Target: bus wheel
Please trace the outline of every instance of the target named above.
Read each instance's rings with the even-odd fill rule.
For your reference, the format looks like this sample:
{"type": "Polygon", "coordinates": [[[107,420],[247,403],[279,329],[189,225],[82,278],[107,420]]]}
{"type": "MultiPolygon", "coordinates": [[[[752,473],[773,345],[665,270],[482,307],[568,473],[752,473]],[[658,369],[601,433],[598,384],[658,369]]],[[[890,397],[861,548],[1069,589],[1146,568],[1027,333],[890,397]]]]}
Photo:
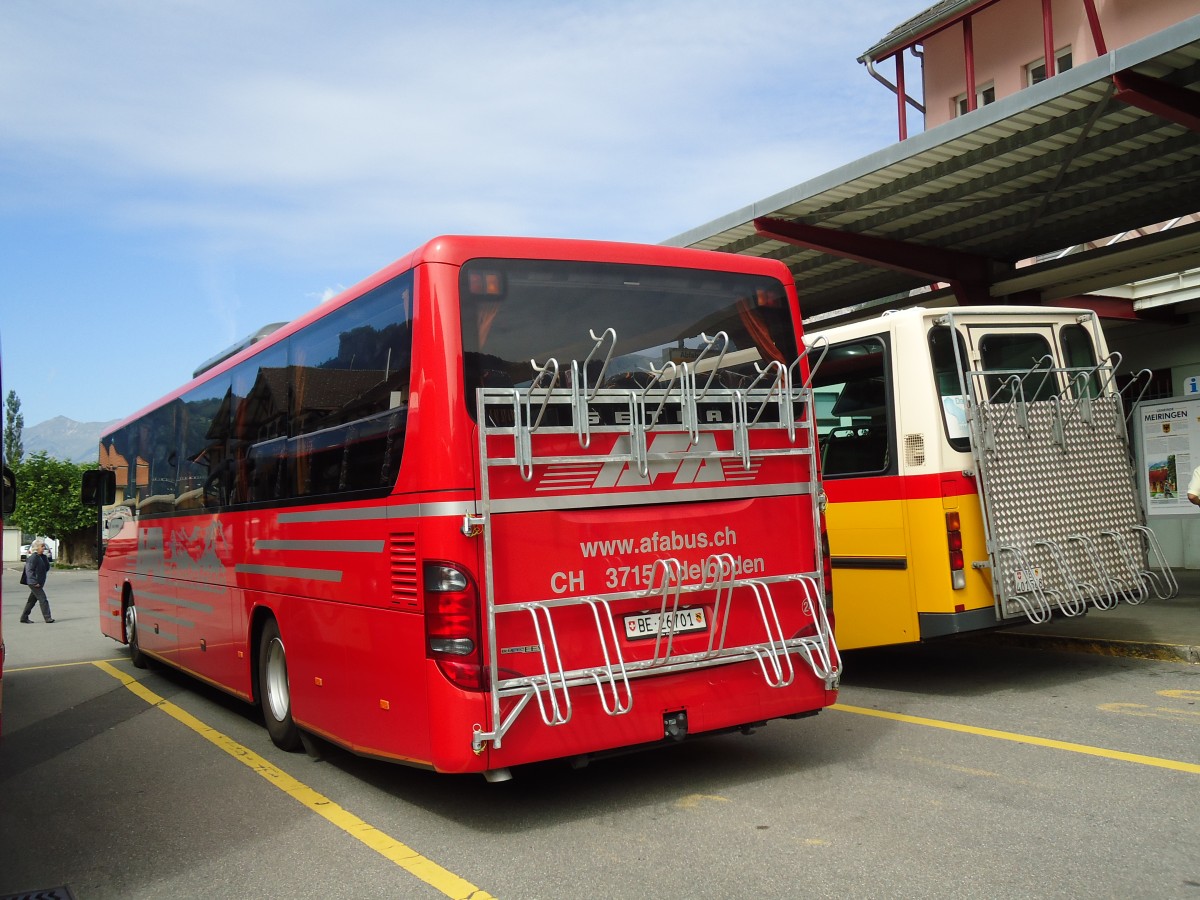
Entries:
{"type": "Polygon", "coordinates": [[[144,669],[148,667],[148,658],[141,652],[137,632],[137,617],[135,604],[131,595],[125,609],[124,615],[125,635],[130,654],[130,660],[135,667],[144,669]]]}
{"type": "Polygon", "coordinates": [[[277,622],[272,618],[265,621],[260,638],[258,662],[259,666],[259,690],[261,706],[267,729],[274,744],[285,751],[298,751],[302,747],[299,730],[292,718],[286,655],[277,622]]]}

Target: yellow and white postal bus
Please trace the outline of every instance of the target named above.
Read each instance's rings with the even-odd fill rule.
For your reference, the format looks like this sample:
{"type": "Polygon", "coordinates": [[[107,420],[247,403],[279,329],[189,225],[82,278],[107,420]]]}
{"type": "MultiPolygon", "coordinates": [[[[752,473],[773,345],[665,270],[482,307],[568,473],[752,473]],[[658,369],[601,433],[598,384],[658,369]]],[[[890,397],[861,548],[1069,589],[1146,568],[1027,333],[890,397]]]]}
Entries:
{"type": "Polygon", "coordinates": [[[805,335],[813,356],[822,355],[813,380],[833,571],[835,620],[839,647],[847,649],[920,641],[1025,620],[1037,621],[1176,593],[1177,586],[1145,521],[1135,492],[1122,397],[1115,384],[1119,356],[1108,351],[1097,316],[1084,310],[988,306],[951,309],[910,309],[805,335]]]}

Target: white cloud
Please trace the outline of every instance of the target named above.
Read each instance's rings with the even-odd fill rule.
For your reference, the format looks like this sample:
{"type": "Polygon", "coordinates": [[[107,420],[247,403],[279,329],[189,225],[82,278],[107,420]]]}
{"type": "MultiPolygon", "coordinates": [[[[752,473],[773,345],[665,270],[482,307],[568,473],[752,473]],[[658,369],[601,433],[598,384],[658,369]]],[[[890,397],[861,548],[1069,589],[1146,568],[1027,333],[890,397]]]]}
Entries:
{"type": "Polygon", "coordinates": [[[342,285],[325,288],[320,294],[316,296],[320,303],[328,302],[343,292],[346,288],[342,285]]]}

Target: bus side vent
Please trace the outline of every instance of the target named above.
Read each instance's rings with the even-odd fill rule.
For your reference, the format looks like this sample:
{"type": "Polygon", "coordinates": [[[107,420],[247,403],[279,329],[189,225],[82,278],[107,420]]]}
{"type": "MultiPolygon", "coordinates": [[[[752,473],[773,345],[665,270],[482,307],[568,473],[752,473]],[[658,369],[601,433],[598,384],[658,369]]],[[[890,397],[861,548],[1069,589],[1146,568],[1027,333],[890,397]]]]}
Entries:
{"type": "Polygon", "coordinates": [[[922,466],[925,462],[925,444],[923,434],[907,434],[904,439],[905,462],[908,467],[922,466]]]}
{"type": "Polygon", "coordinates": [[[413,610],[418,609],[418,582],[415,533],[399,533],[390,535],[389,546],[391,571],[392,603],[413,610]]]}

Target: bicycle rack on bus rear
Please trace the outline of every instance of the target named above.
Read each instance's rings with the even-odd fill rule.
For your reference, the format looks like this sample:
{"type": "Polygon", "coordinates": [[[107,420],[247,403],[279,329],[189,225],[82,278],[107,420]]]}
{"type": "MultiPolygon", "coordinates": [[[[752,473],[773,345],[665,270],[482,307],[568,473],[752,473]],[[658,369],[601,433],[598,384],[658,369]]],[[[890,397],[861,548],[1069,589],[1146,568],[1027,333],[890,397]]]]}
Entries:
{"type": "MultiPolygon", "coordinates": [[[[595,347],[585,360],[563,367],[554,359],[532,364],[533,378],[526,387],[478,389],[476,399],[479,425],[480,513],[463,524],[485,540],[486,620],[492,730],[476,729],[471,740],[477,753],[490,741],[495,748],[532,701],[546,726],[566,725],[573,713],[572,692],[595,689],[607,716],[628,714],[635,701],[637,680],[655,675],[754,661],[769,687],[783,688],[795,681],[795,656],[830,690],[838,686],[842,665],[826,610],[819,545],[820,489],[814,455],[817,446],[809,380],[797,386],[793,378],[808,350],[789,366],[776,362],[756,367],[757,375],[745,386],[726,388],[716,383],[728,340],[723,333],[710,338],[692,362],[669,362],[651,372],[643,384],[630,388],[600,387],[617,339],[612,328],[591,335],[595,347]],[[651,586],[642,590],[495,602],[495,568],[491,525],[504,511],[493,504],[489,471],[513,466],[529,482],[537,465],[625,464],[651,487],[651,464],[719,463],[723,468],[750,472],[768,456],[807,457],[807,484],[796,487],[812,495],[812,530],[817,557],[815,570],[757,578],[739,577],[735,560],[727,554],[710,556],[702,563],[700,579],[687,581],[685,564],[669,556],[654,561],[651,586]],[[658,600],[659,611],[653,649],[648,659],[627,659],[622,650],[613,604],[633,598],[658,600]],[[514,677],[502,675],[497,654],[496,620],[503,616],[528,616],[537,645],[537,672],[514,677]],[[697,595],[713,598],[709,642],[703,651],[680,653],[673,628],[666,625],[697,595]],[[586,610],[594,628],[592,651],[601,663],[585,666],[566,658],[556,622],[570,608],[586,610]],[[788,638],[781,632],[773,585],[798,584],[803,615],[811,619],[813,634],[788,638]],[[739,645],[726,639],[730,612],[736,606],[752,610],[763,627],[757,640],[739,645]],[[575,435],[580,453],[540,455],[537,435],[575,435]],[[594,434],[604,431],[620,435],[610,455],[588,452],[594,434]],[[785,447],[755,447],[754,433],[773,430],[787,434],[785,447]],[[680,436],[671,452],[655,452],[648,440],[654,433],[680,436]],[[705,431],[730,431],[729,450],[701,440],[705,431]],[[699,403],[728,410],[721,423],[704,422],[699,403]],[[607,417],[592,415],[602,409],[622,411],[623,425],[596,425],[607,417]],[[500,436],[512,454],[494,455],[488,439],[500,436]],[[602,353],[604,359],[592,385],[587,376],[602,353]]],[[[622,505],[663,502],[661,496],[632,499],[628,492],[619,495],[622,505]]],[[[552,496],[540,502],[545,510],[558,509],[552,496]]]]}
{"type": "MultiPolygon", "coordinates": [[[[1123,395],[1113,387],[1120,356],[1114,353],[1093,367],[1056,367],[1048,356],[1024,371],[970,369],[959,359],[963,393],[967,400],[972,452],[975,460],[988,550],[987,566],[991,569],[997,620],[1025,617],[1038,624],[1055,615],[1080,616],[1090,606],[1107,609],[1122,601],[1140,604],[1152,593],[1163,600],[1177,595],[1179,586],[1152,531],[1145,525],[1130,461],[1123,395]]],[[[954,328],[954,314],[947,314],[944,320],[954,328]]]]}

